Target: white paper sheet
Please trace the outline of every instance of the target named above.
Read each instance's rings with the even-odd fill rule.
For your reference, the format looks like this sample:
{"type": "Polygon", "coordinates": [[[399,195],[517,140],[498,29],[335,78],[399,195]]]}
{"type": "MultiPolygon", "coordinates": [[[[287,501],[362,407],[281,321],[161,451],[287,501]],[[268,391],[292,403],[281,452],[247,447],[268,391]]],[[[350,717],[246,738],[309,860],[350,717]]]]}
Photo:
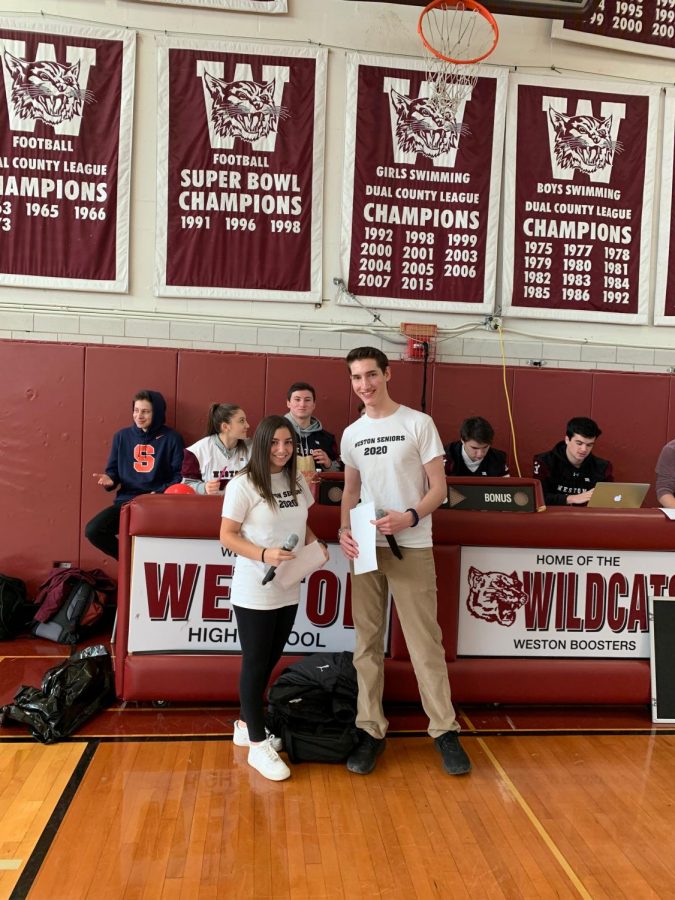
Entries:
{"type": "Polygon", "coordinates": [[[661,511],[666,515],[666,517],[672,520],[675,520],[675,509],[671,508],[666,508],[660,507],[661,511]]]}
{"type": "Polygon", "coordinates": [[[376,546],[376,527],[371,523],[376,517],[373,502],[359,504],[350,511],[350,525],[353,537],[359,546],[359,555],[354,561],[354,574],[361,574],[377,569],[376,546]]]}
{"type": "Polygon", "coordinates": [[[324,548],[317,540],[295,551],[295,558],[281,563],[276,570],[275,581],[283,588],[288,588],[299,583],[304,578],[312,572],[320,568],[325,562],[324,548]]]}

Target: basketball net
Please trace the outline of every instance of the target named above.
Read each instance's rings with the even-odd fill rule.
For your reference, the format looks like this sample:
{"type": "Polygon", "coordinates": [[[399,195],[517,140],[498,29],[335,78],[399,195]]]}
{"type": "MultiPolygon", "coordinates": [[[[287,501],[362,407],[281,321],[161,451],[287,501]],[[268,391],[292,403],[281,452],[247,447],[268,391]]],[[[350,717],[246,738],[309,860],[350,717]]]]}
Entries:
{"type": "Polygon", "coordinates": [[[429,100],[444,120],[454,119],[460,104],[473,89],[478,79],[483,60],[492,53],[498,42],[499,30],[495,20],[486,8],[474,0],[432,0],[421,13],[418,24],[418,32],[426,51],[428,80],[431,85],[429,100]]]}

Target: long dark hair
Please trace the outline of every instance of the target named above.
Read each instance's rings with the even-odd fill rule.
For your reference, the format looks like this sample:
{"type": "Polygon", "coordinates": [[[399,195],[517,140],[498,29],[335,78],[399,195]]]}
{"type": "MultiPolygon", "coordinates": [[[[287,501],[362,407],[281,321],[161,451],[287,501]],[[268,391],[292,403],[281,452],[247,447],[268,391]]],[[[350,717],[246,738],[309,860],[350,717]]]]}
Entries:
{"type": "MultiPolygon", "coordinates": [[[[241,406],[234,404],[214,403],[210,406],[207,418],[206,436],[220,436],[221,427],[224,423],[229,424],[236,413],[242,410],[241,406]]],[[[246,450],[246,444],[243,439],[239,439],[236,446],[236,450],[243,452],[246,450]]]]}
{"type": "Polygon", "coordinates": [[[246,475],[264,500],[273,508],[277,503],[272,491],[270,463],[270,456],[273,439],[276,431],[282,428],[287,431],[292,439],[293,446],[292,455],[284,467],[289,483],[289,488],[294,499],[298,492],[297,478],[296,445],[293,428],[288,419],[275,415],[265,417],[261,420],[254,434],[249,462],[241,473],[246,475]]]}

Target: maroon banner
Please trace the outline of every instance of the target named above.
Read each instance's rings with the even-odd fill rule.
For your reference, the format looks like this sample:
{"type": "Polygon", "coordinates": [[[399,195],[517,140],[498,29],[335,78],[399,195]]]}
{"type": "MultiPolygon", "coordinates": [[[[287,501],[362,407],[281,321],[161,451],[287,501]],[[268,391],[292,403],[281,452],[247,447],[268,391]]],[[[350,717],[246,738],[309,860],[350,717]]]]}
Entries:
{"type": "Polygon", "coordinates": [[[552,29],[552,37],[578,42],[608,47],[612,49],[671,58],[675,58],[675,0],[602,0],[589,19],[554,21],[552,29]]]}
{"type": "Polygon", "coordinates": [[[127,31],[50,22],[46,20],[0,19],[1,60],[5,101],[0,106],[0,284],[103,291],[127,291],[128,282],[128,242],[129,184],[135,36],[127,31]]]}
{"type": "Polygon", "coordinates": [[[149,2],[182,6],[206,7],[225,10],[242,11],[248,11],[258,13],[287,13],[287,0],[141,0],[141,2],[149,2]]]}
{"type": "Polygon", "coordinates": [[[633,84],[615,84],[514,76],[510,84],[505,157],[505,183],[503,259],[504,312],[528,317],[620,322],[630,324],[645,323],[647,314],[655,149],[654,120],[658,106],[659,89],[633,84]]]}
{"type": "Polygon", "coordinates": [[[319,302],[321,298],[321,237],[326,50],[322,49],[235,44],[209,44],[166,40],[160,45],[158,217],[156,290],[158,295],[319,302]]]}
{"type": "MultiPolygon", "coordinates": [[[[342,253],[349,291],[372,306],[452,312],[492,313],[494,302],[500,178],[506,72],[484,68],[476,86],[460,104],[451,122],[443,119],[429,100],[430,88],[424,61],[350,54],[348,68],[345,180],[343,188],[342,253]]],[[[349,293],[342,293],[340,303],[355,303],[349,293]]]]}
{"type": "Polygon", "coordinates": [[[654,325],[675,325],[675,230],[673,226],[673,213],[675,206],[675,89],[666,89],[663,132],[664,136],[660,188],[658,245],[655,293],[655,302],[654,325]]]}

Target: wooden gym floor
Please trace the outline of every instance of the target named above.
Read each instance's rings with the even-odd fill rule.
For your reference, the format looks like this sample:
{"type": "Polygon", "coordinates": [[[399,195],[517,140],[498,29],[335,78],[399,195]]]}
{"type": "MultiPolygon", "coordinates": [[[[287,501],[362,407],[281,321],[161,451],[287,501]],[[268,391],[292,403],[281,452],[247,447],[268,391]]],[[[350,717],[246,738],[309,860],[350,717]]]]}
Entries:
{"type": "MultiPolygon", "coordinates": [[[[462,708],[463,742],[473,761],[473,773],[460,778],[445,775],[419,709],[391,709],[392,737],[372,776],[351,776],[342,765],[298,764],[288,782],[269,783],[246,764],[246,750],[231,744],[233,709],[210,704],[156,708],[146,704],[118,704],[95,718],[72,740],[44,747],[20,727],[0,729],[0,897],[25,900],[119,900],[129,898],[393,898],[675,898],[675,729],[652,726],[647,708],[462,708]]],[[[0,704],[10,701],[21,683],[39,685],[43,672],[69,652],[48,642],[18,641],[1,646],[7,655],[0,659],[0,704]]]]}

